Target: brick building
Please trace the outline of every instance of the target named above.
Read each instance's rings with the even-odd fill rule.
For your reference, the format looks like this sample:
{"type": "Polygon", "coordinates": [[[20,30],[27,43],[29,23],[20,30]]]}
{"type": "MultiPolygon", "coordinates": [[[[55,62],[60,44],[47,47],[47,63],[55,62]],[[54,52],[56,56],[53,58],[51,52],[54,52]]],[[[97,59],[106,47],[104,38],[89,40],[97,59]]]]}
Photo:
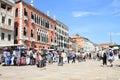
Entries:
{"type": "Polygon", "coordinates": [[[54,42],[55,44],[56,39],[55,30],[55,20],[54,20],[47,15],[42,12],[34,7],[33,2],[30,4],[27,3],[22,0],[18,1],[17,1],[15,5],[15,21],[14,25],[15,25],[14,29],[15,29],[14,35],[15,39],[14,43],[17,44],[22,44],[27,46],[28,47],[44,48],[50,48],[50,47],[54,42]]]}
{"type": "Polygon", "coordinates": [[[92,42],[87,38],[80,36],[78,34],[76,35],[71,37],[73,41],[75,41],[78,45],[79,46],[82,48],[82,51],[87,52],[91,52],[95,51],[95,47],[96,47],[94,43],[92,42]]]}

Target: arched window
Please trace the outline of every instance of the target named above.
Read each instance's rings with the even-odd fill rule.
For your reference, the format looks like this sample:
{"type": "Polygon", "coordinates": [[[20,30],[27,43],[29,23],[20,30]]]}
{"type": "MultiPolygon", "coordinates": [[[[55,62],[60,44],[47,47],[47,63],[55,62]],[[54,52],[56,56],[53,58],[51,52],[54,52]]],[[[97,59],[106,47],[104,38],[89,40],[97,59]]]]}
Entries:
{"type": "Polygon", "coordinates": [[[27,11],[25,7],[24,10],[24,16],[27,16],[27,11]]]}
{"type": "Polygon", "coordinates": [[[34,19],[34,15],[32,11],[31,13],[31,19],[35,20],[34,19]]]}
{"type": "Polygon", "coordinates": [[[39,24],[38,14],[37,17],[37,24],[39,24]]]}
{"type": "Polygon", "coordinates": [[[35,13],[35,24],[37,22],[37,18],[35,13]]]}
{"type": "Polygon", "coordinates": [[[31,32],[31,37],[34,37],[34,34],[32,29],[31,32]]]}
{"type": "Polygon", "coordinates": [[[15,17],[18,17],[18,8],[16,8],[15,13],[15,17]]]}
{"type": "Polygon", "coordinates": [[[37,40],[40,41],[40,30],[38,28],[37,35],[37,40]]]}
{"type": "Polygon", "coordinates": [[[27,32],[25,26],[24,28],[23,35],[26,36],[27,32]]]}

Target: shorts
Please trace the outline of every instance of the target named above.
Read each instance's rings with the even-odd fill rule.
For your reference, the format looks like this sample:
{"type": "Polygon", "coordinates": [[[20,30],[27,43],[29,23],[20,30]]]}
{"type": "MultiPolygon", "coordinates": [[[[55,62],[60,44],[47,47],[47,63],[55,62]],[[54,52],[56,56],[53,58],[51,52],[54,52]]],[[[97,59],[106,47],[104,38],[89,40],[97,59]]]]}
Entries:
{"type": "Polygon", "coordinates": [[[115,60],[113,59],[112,59],[107,60],[111,63],[115,60]]]}

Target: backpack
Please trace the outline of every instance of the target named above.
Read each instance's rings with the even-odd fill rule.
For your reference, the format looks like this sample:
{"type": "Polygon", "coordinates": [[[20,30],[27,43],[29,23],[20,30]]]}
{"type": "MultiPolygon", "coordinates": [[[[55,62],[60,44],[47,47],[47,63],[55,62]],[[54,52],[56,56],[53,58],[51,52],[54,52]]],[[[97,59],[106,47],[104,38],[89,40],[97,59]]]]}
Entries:
{"type": "Polygon", "coordinates": [[[110,52],[110,56],[113,56],[113,54],[114,53],[110,52]]]}
{"type": "Polygon", "coordinates": [[[73,54],[72,57],[76,57],[76,54],[73,54]]]}

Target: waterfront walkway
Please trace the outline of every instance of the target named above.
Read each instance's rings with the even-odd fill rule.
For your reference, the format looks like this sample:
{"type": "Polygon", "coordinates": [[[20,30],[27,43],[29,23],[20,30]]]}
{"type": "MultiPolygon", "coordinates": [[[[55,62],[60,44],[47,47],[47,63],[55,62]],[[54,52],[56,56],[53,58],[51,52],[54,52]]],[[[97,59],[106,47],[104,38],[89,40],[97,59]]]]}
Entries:
{"type": "Polygon", "coordinates": [[[104,66],[103,68],[102,63],[101,61],[96,61],[88,60],[90,61],[83,62],[72,64],[73,63],[67,64],[69,63],[64,64],[64,66],[57,66],[57,64],[55,63],[51,65],[47,65],[46,67],[41,69],[36,67],[35,65],[33,66],[0,66],[0,80],[120,80],[120,61],[116,61],[114,62],[114,66],[112,67],[108,67],[104,66]]]}

